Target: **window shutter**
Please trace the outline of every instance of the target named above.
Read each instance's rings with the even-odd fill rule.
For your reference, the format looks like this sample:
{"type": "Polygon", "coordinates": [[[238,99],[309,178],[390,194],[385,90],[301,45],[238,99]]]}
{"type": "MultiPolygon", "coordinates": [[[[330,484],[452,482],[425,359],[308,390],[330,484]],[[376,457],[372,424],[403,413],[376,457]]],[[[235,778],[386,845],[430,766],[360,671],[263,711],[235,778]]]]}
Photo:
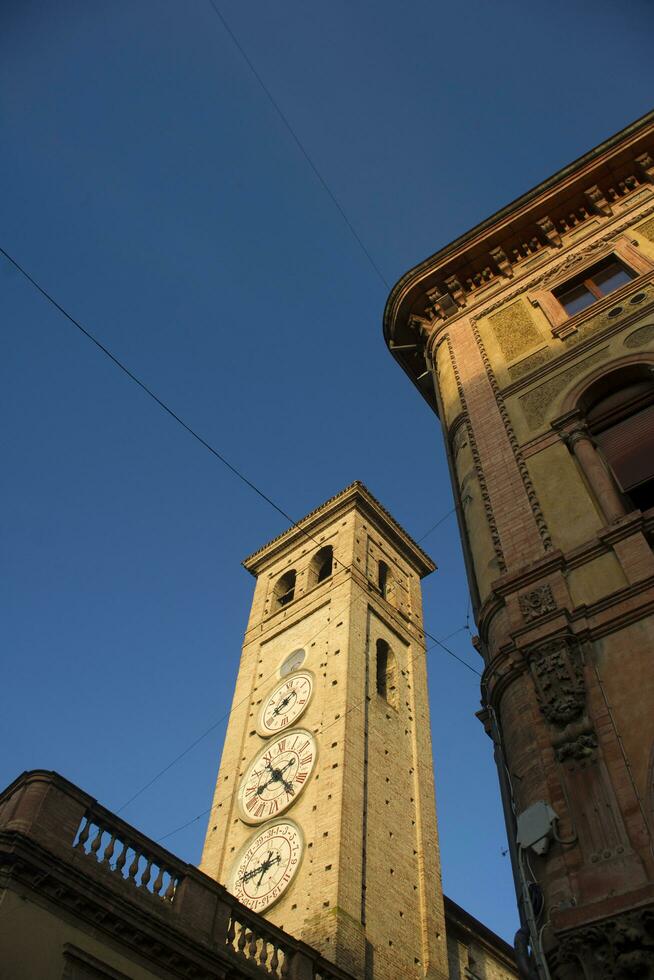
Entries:
{"type": "Polygon", "coordinates": [[[649,480],[654,479],[654,405],[651,405],[626,419],[606,429],[595,436],[597,442],[612,470],[622,490],[626,492],[649,480]]]}

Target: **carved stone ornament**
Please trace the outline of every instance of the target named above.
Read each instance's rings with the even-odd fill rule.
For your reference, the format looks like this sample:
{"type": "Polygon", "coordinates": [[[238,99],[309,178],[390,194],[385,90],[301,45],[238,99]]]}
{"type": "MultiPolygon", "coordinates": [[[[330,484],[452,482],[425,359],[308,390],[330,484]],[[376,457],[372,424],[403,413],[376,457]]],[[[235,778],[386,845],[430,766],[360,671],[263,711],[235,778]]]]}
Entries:
{"type": "Polygon", "coordinates": [[[577,642],[573,636],[562,636],[542,642],[529,650],[528,655],[532,674],[535,682],[537,699],[541,711],[549,723],[562,727],[577,719],[585,709],[585,692],[577,642]]]}
{"type": "Polygon", "coordinates": [[[584,715],[580,720],[569,725],[561,732],[554,737],[552,742],[558,762],[579,762],[588,763],[594,761],[596,754],[597,738],[588,718],[584,715]]]}
{"type": "Polygon", "coordinates": [[[556,609],[556,604],[550,586],[546,584],[538,587],[528,592],[522,593],[519,597],[519,604],[522,615],[526,622],[530,622],[556,609]]]}
{"type": "Polygon", "coordinates": [[[557,980],[582,977],[594,980],[652,980],[654,976],[654,909],[646,908],[627,913],[605,920],[563,936],[556,950],[550,958],[552,976],[557,980]]]}

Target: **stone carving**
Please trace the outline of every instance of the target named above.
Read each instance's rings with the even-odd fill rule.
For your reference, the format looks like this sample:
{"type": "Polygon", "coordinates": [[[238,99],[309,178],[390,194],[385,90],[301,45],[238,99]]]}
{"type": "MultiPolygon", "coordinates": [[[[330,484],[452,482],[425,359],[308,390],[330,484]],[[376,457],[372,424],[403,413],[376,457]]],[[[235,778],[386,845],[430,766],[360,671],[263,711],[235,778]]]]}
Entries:
{"type": "Polygon", "coordinates": [[[555,354],[550,348],[544,348],[528,356],[508,368],[508,373],[512,380],[517,380],[535,370],[554,358],[555,354]]]}
{"type": "Polygon", "coordinates": [[[597,738],[588,718],[584,715],[579,721],[571,723],[560,733],[555,736],[552,742],[557,759],[561,762],[569,760],[579,762],[587,762],[594,761],[597,747],[597,738]]]}
{"type": "Polygon", "coordinates": [[[654,218],[653,218],[638,226],[633,230],[642,235],[650,241],[654,241],[654,218]]]}
{"type": "Polygon", "coordinates": [[[545,421],[547,410],[558,394],[564,390],[572,380],[605,358],[609,349],[608,347],[604,347],[580,361],[536,387],[531,389],[519,398],[528,424],[531,429],[536,429],[545,421]]]}
{"type": "Polygon", "coordinates": [[[649,324],[639,328],[628,335],[624,340],[624,346],[628,348],[636,348],[647,345],[654,339],[654,324],[649,324]]]}
{"type": "Polygon", "coordinates": [[[491,258],[497,266],[501,273],[508,278],[512,278],[513,274],[513,269],[510,261],[504,250],[500,247],[496,247],[490,251],[491,258]]]}
{"type": "Polygon", "coordinates": [[[498,568],[501,572],[505,572],[507,568],[500,537],[494,515],[477,445],[473,432],[468,423],[468,408],[457,362],[448,336],[446,340],[460,399],[466,419],[466,426],[476,474],[479,485],[485,513],[491,536],[493,547],[498,568]]]}
{"type": "Polygon", "coordinates": [[[537,527],[545,551],[551,550],[554,546],[532,481],[522,453],[502,395],[477,326],[475,318],[471,317],[470,322],[476,342],[479,348],[489,382],[494,396],[509,440],[537,527]]]}
{"type": "Polygon", "coordinates": [[[644,153],[636,158],[634,158],[639,170],[644,177],[651,182],[654,182],[654,161],[649,153],[644,153]]]}
{"type": "Polygon", "coordinates": [[[604,193],[596,184],[584,191],[584,195],[592,209],[597,213],[606,216],[612,215],[612,210],[606,198],[604,193]]]}
{"type": "Polygon", "coordinates": [[[511,361],[535,347],[543,344],[543,339],[535,324],[527,306],[522,301],[518,301],[492,316],[489,321],[505,360],[511,361]]]}
{"type": "Polygon", "coordinates": [[[560,234],[550,217],[546,216],[536,221],[549,244],[550,244],[557,248],[562,247],[562,240],[560,234]]]}
{"type": "Polygon", "coordinates": [[[530,666],[536,687],[536,694],[540,710],[549,723],[562,727],[577,719],[585,709],[585,692],[582,673],[579,661],[577,643],[573,637],[560,636],[541,643],[530,649],[528,654],[530,666]]]}
{"type": "Polygon", "coordinates": [[[522,593],[519,597],[519,604],[521,612],[525,621],[530,622],[556,609],[556,603],[549,585],[544,584],[528,592],[522,593]]]}
{"type": "Polygon", "coordinates": [[[594,980],[650,980],[654,975],[654,911],[651,907],[629,912],[581,928],[561,938],[558,946],[550,958],[553,977],[557,980],[566,980],[583,975],[594,980]]]}

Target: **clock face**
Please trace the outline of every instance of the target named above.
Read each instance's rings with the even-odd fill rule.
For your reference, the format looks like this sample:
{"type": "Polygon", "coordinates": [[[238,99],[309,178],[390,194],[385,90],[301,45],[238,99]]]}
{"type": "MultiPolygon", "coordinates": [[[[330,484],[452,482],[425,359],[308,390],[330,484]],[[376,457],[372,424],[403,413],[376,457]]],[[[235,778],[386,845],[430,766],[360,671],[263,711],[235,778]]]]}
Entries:
{"type": "Polygon", "coordinates": [[[278,820],[257,832],[242,848],[232,867],[227,886],[229,891],[241,902],[253,910],[259,912],[264,911],[282,896],[299,870],[304,847],[302,832],[294,822],[286,820],[278,820]]]}
{"type": "Polygon", "coordinates": [[[258,727],[259,734],[266,737],[292,726],[299,718],[307,707],[313,691],[314,680],[312,674],[307,671],[297,671],[280,682],[264,702],[259,718],[258,727]]]}
{"type": "Polygon", "coordinates": [[[295,650],[285,658],[280,668],[280,676],[284,677],[296,670],[301,666],[305,659],[306,655],[304,650],[300,648],[295,650]]]}
{"type": "Polygon", "coordinates": [[[246,823],[260,823],[277,816],[293,804],[302,791],[315,765],[317,754],[317,744],[313,735],[306,730],[296,729],[276,736],[254,758],[243,775],[239,789],[238,800],[241,817],[246,823]]]}

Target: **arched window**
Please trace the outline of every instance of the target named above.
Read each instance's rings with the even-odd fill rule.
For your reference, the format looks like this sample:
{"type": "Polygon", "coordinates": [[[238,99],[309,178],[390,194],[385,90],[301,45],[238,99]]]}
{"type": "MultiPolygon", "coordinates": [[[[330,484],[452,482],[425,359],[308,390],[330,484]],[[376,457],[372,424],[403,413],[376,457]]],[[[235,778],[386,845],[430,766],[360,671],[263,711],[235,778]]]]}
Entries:
{"type": "Polygon", "coordinates": [[[384,560],[380,560],[378,564],[378,587],[383,598],[392,605],[396,605],[396,590],[395,583],[391,569],[384,560]]]}
{"type": "Polygon", "coordinates": [[[273,595],[273,603],[272,612],[276,611],[289,603],[293,600],[294,596],[296,581],[296,574],[295,570],[289,570],[280,577],[275,585],[273,595]]]}
{"type": "Polygon", "coordinates": [[[332,574],[333,564],[333,550],[332,546],[325,546],[318,550],[311,560],[309,568],[309,587],[313,586],[322,582],[329,578],[332,574]]]}
{"type": "Polygon", "coordinates": [[[392,707],[396,707],[397,701],[397,668],[395,656],[388,643],[382,639],[378,639],[376,643],[376,679],[377,693],[387,701],[392,707]]]}
{"type": "Polygon", "coordinates": [[[626,497],[630,507],[644,510],[654,506],[654,376],[649,365],[639,364],[629,366],[601,377],[583,395],[580,407],[590,433],[609,468],[619,488],[626,497]]]}

